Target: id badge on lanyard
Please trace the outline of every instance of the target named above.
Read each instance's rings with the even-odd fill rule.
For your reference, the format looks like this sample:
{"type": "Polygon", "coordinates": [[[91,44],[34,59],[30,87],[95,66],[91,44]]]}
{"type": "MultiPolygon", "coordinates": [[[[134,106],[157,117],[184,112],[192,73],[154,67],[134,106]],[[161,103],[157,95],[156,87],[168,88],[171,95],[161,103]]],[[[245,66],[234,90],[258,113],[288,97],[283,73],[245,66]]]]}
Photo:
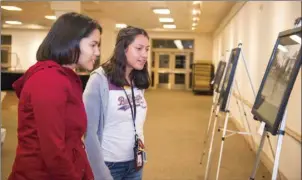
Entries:
{"type": "Polygon", "coordinates": [[[141,169],[146,161],[146,153],[144,149],[145,149],[144,145],[142,141],[138,136],[136,130],[135,122],[136,118],[136,104],[135,100],[134,91],[132,83],[131,84],[131,94],[132,96],[133,108],[129,98],[124,88],[124,92],[125,92],[131,110],[131,114],[132,116],[135,133],[135,142],[133,150],[134,150],[135,167],[137,171],[141,169]]]}

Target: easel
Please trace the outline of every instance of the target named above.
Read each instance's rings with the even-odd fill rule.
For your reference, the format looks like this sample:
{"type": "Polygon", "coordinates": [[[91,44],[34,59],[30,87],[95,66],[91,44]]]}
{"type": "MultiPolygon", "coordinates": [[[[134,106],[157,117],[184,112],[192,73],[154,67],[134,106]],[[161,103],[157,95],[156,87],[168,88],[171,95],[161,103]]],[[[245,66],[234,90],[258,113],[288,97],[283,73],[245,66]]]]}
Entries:
{"type": "MultiPolygon", "coordinates": [[[[248,129],[249,132],[240,132],[236,131],[226,130],[228,117],[228,113],[225,119],[224,130],[223,134],[222,139],[221,149],[219,159],[217,171],[216,178],[216,180],[220,179],[219,178],[219,174],[222,156],[222,154],[224,143],[225,138],[229,137],[235,134],[250,135],[251,137],[251,142],[254,147],[256,147],[255,142],[252,138],[251,134],[252,135],[253,135],[249,124],[248,121],[247,114],[245,110],[244,105],[241,98],[240,99],[242,108],[243,108],[245,119],[247,123],[248,129]],[[225,137],[226,132],[225,131],[233,133],[225,137]]],[[[256,97],[256,93],[251,79],[249,69],[248,71],[247,65],[245,60],[244,55],[242,48],[241,49],[241,55],[244,63],[245,69],[247,73],[249,80],[250,85],[253,92],[254,97],[256,97]]],[[[266,136],[268,139],[271,151],[274,157],[274,154],[271,142],[269,138],[269,137],[268,133],[266,136]]],[[[235,81],[237,90],[240,97],[242,97],[240,93],[238,84],[236,80],[233,81],[235,81]]],[[[236,99],[239,111],[240,111],[239,102],[238,104],[238,99],[236,99]]],[[[232,93],[227,97],[231,98],[232,93]]],[[[241,42],[238,46],[242,46],[241,42]]],[[[227,107],[229,108],[229,102],[227,107]]],[[[229,110],[226,112],[229,113],[229,110]]],[[[217,130],[220,131],[220,129],[217,130]]],[[[229,100],[230,102],[230,99],[229,100]]],[[[240,113],[241,115],[241,112],[240,113]]]]}
{"type": "MultiPolygon", "coordinates": [[[[274,164],[272,176],[272,180],[276,180],[277,179],[277,175],[279,172],[278,170],[279,166],[279,162],[281,151],[282,146],[283,138],[285,134],[285,129],[287,117],[287,109],[285,109],[280,126],[280,127],[277,133],[278,137],[277,147],[274,159],[274,164]]],[[[265,137],[268,136],[267,125],[265,125],[264,130],[262,134],[260,144],[257,152],[256,159],[252,174],[249,180],[254,180],[256,175],[256,172],[258,168],[260,160],[260,155],[264,145],[265,137]]],[[[299,27],[301,26],[302,18],[300,17],[295,20],[294,27],[299,27]]]]}
{"type": "MultiPolygon", "coordinates": [[[[221,81],[218,85],[217,89],[214,89],[213,103],[212,104],[210,115],[208,123],[207,131],[205,133],[203,145],[204,145],[204,150],[201,157],[200,162],[201,165],[203,161],[203,158],[206,152],[205,151],[205,146],[206,146],[210,128],[211,124],[212,117],[214,113],[215,113],[215,116],[217,116],[217,112],[216,114],[215,111],[216,107],[217,108],[219,96],[220,96],[220,89],[219,89],[220,87],[221,81]]],[[[223,78],[224,72],[221,78],[222,80],[223,78]]],[[[213,86],[214,81],[211,83],[213,86]]],[[[223,60],[223,55],[222,58],[223,60]]]]}
{"type": "MultiPolygon", "coordinates": [[[[220,106],[219,101],[217,104],[213,128],[212,130],[212,134],[209,151],[207,163],[205,175],[205,179],[208,179],[208,176],[210,163],[212,151],[214,138],[217,121],[219,112],[220,112],[220,106]]],[[[225,135],[227,130],[226,129],[229,117],[229,110],[227,110],[226,113],[224,128],[223,133],[221,150],[220,151],[220,157],[219,161],[217,174],[216,179],[218,179],[219,171],[220,164],[222,156],[222,152],[224,140],[226,138],[225,135]]],[[[233,81],[229,92],[228,101],[227,99],[226,109],[229,109],[230,97],[231,99],[233,89],[234,79],[233,81]]],[[[244,132],[240,132],[230,131],[234,133],[233,134],[237,133],[238,134],[249,134],[251,133],[244,132]]],[[[238,47],[241,50],[242,43],[241,45],[241,42],[238,46],[238,47]]],[[[236,73],[234,73],[234,77],[235,75],[236,73]]],[[[220,130],[219,128],[218,131],[220,130]]],[[[236,68],[235,71],[236,72],[236,68]]],[[[238,65],[238,62],[237,63],[238,65]]],[[[248,70],[247,71],[248,73],[248,70]]]]}
{"type": "MultiPolygon", "coordinates": [[[[219,158],[218,163],[217,171],[216,176],[216,180],[220,179],[219,178],[219,175],[221,163],[223,150],[224,146],[224,142],[226,138],[235,134],[248,135],[252,135],[251,132],[247,117],[246,118],[246,123],[248,124],[249,132],[242,132],[227,130],[227,126],[228,124],[230,111],[229,109],[230,103],[232,96],[233,92],[233,88],[234,82],[236,82],[236,86],[239,93],[240,95],[240,93],[237,81],[234,79],[232,83],[230,91],[228,97],[226,108],[226,113],[225,118],[221,145],[219,158]],[[227,131],[233,133],[227,136],[226,137],[226,133],[227,131]]],[[[253,90],[254,90],[252,82],[250,76],[250,74],[246,65],[242,50],[242,43],[239,43],[237,47],[241,49],[240,55],[241,54],[245,67],[245,69],[247,73],[249,78],[250,84],[251,85],[253,90]]],[[[236,71],[235,71],[234,76],[235,78],[236,72],[236,71]]],[[[242,103],[242,105],[244,109],[244,105],[242,103]]],[[[237,99],[237,103],[238,105],[238,101],[237,99]]],[[[240,107],[239,110],[240,112],[240,107]]],[[[220,132],[220,129],[219,130],[220,132]]]]}
{"type": "MultiPolygon", "coordinates": [[[[227,127],[229,116],[230,111],[228,110],[226,111],[226,115],[225,120],[223,132],[222,141],[220,152],[218,167],[216,176],[216,180],[220,179],[219,178],[219,172],[221,163],[223,147],[224,147],[224,140],[228,137],[235,134],[250,135],[252,135],[246,112],[241,98],[241,103],[244,113],[245,118],[247,123],[249,132],[241,132],[228,130],[226,129],[227,127]],[[227,136],[226,137],[226,132],[230,132],[233,133],[227,136]]],[[[205,175],[205,179],[208,179],[208,175],[211,157],[213,144],[217,120],[220,109],[220,105],[218,103],[216,109],[214,123],[213,127],[211,140],[208,157],[207,165],[205,175]]],[[[241,55],[244,62],[245,68],[246,71],[249,78],[250,84],[253,91],[254,96],[256,96],[253,84],[251,80],[250,74],[247,67],[246,62],[244,58],[243,52],[241,47],[242,45],[241,43],[237,46],[241,48],[241,55]]],[[[229,108],[230,99],[231,97],[233,88],[232,86],[228,97],[227,109],[230,109],[229,108]]],[[[235,80],[233,80],[232,85],[233,86],[234,81],[236,82],[237,91],[238,91],[240,98],[241,96],[237,81],[235,80]]],[[[240,107],[237,99],[237,104],[241,115],[240,107]]],[[[254,143],[253,138],[250,143],[254,143]]],[[[214,113],[214,109],[211,113],[211,114],[214,113]]],[[[209,129],[210,124],[207,128],[209,129]]],[[[208,123],[211,124],[211,121],[208,123]]],[[[217,130],[220,131],[220,128],[217,130]]],[[[234,75],[235,76],[236,72],[234,75]]],[[[201,161],[202,163],[202,158],[201,161]]]]}

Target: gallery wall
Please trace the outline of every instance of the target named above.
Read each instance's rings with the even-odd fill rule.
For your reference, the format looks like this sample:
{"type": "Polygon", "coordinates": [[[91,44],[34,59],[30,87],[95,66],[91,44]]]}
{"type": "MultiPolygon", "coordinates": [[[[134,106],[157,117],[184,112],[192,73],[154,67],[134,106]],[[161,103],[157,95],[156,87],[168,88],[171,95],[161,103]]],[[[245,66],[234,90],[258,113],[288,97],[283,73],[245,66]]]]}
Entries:
{"type": "MultiPolygon", "coordinates": [[[[220,26],[213,35],[213,59],[216,66],[220,59],[228,60],[230,50],[238,46],[239,43],[242,43],[242,55],[239,61],[235,79],[239,87],[239,91],[235,87],[234,92],[235,92],[231,99],[230,108],[232,119],[235,119],[235,124],[241,129],[248,131],[248,124],[250,125],[253,134],[253,138],[258,148],[261,135],[257,133],[260,123],[254,120],[251,111],[251,107],[254,103],[255,97],[251,87],[247,73],[244,67],[244,60],[246,62],[253,86],[257,93],[278,34],[282,31],[293,28],[295,19],[301,16],[301,1],[248,1],[241,7],[234,8],[226,18],[222,22],[220,26]],[[236,103],[237,99],[242,99],[244,103],[244,109],[239,109],[236,103]],[[248,120],[247,124],[243,115],[243,110],[247,111],[248,120]],[[239,92],[242,97],[238,98],[239,92]]],[[[296,180],[301,179],[301,71],[297,78],[290,98],[287,106],[288,112],[286,127],[287,132],[283,140],[282,149],[280,160],[280,170],[287,179],[292,180],[296,180]]],[[[274,160],[267,139],[263,151],[264,156],[262,159],[267,166],[271,171],[274,160]],[[268,161],[264,157],[268,158],[269,162],[264,161],[268,161]]],[[[275,152],[277,143],[277,137],[271,136],[271,142],[275,152]]]]}

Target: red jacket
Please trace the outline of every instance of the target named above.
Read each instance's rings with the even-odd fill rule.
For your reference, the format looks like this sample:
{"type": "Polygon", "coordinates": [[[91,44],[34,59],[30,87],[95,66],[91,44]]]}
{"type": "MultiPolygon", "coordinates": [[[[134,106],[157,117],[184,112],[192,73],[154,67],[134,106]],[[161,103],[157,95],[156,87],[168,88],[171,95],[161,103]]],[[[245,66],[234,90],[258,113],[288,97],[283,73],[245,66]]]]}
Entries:
{"type": "Polygon", "coordinates": [[[19,99],[18,112],[18,144],[16,152],[16,156],[9,180],[90,180],[94,178],[87,157],[84,144],[81,139],[86,130],[87,122],[84,106],[82,100],[82,85],[80,79],[76,73],[69,68],[65,68],[52,61],[46,61],[38,62],[34,65],[19,79],[13,85],[19,99]]]}

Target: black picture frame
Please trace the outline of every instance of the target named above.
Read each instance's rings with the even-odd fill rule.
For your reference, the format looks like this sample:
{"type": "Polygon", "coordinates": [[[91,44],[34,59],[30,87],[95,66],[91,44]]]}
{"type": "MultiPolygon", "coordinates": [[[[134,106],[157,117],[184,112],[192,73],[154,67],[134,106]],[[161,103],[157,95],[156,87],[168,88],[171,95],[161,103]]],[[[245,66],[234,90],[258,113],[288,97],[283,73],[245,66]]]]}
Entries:
{"type": "Polygon", "coordinates": [[[227,111],[227,104],[229,99],[230,91],[232,87],[234,79],[237,66],[240,53],[241,53],[241,48],[237,47],[237,48],[232,49],[229,60],[224,77],[224,79],[222,85],[218,102],[219,102],[220,106],[220,111],[225,112],[227,111]]]}
{"type": "Polygon", "coordinates": [[[266,124],[265,129],[273,135],[277,135],[278,133],[279,127],[283,118],[290,95],[301,66],[301,33],[302,35],[301,27],[291,29],[279,33],[276,41],[269,61],[258,92],[253,106],[251,111],[253,115],[255,120],[263,122],[266,124]]]}
{"type": "Polygon", "coordinates": [[[218,65],[216,73],[214,77],[213,84],[213,88],[217,94],[218,93],[220,92],[221,85],[221,81],[223,77],[225,70],[226,66],[226,62],[221,60],[218,65]]]}

